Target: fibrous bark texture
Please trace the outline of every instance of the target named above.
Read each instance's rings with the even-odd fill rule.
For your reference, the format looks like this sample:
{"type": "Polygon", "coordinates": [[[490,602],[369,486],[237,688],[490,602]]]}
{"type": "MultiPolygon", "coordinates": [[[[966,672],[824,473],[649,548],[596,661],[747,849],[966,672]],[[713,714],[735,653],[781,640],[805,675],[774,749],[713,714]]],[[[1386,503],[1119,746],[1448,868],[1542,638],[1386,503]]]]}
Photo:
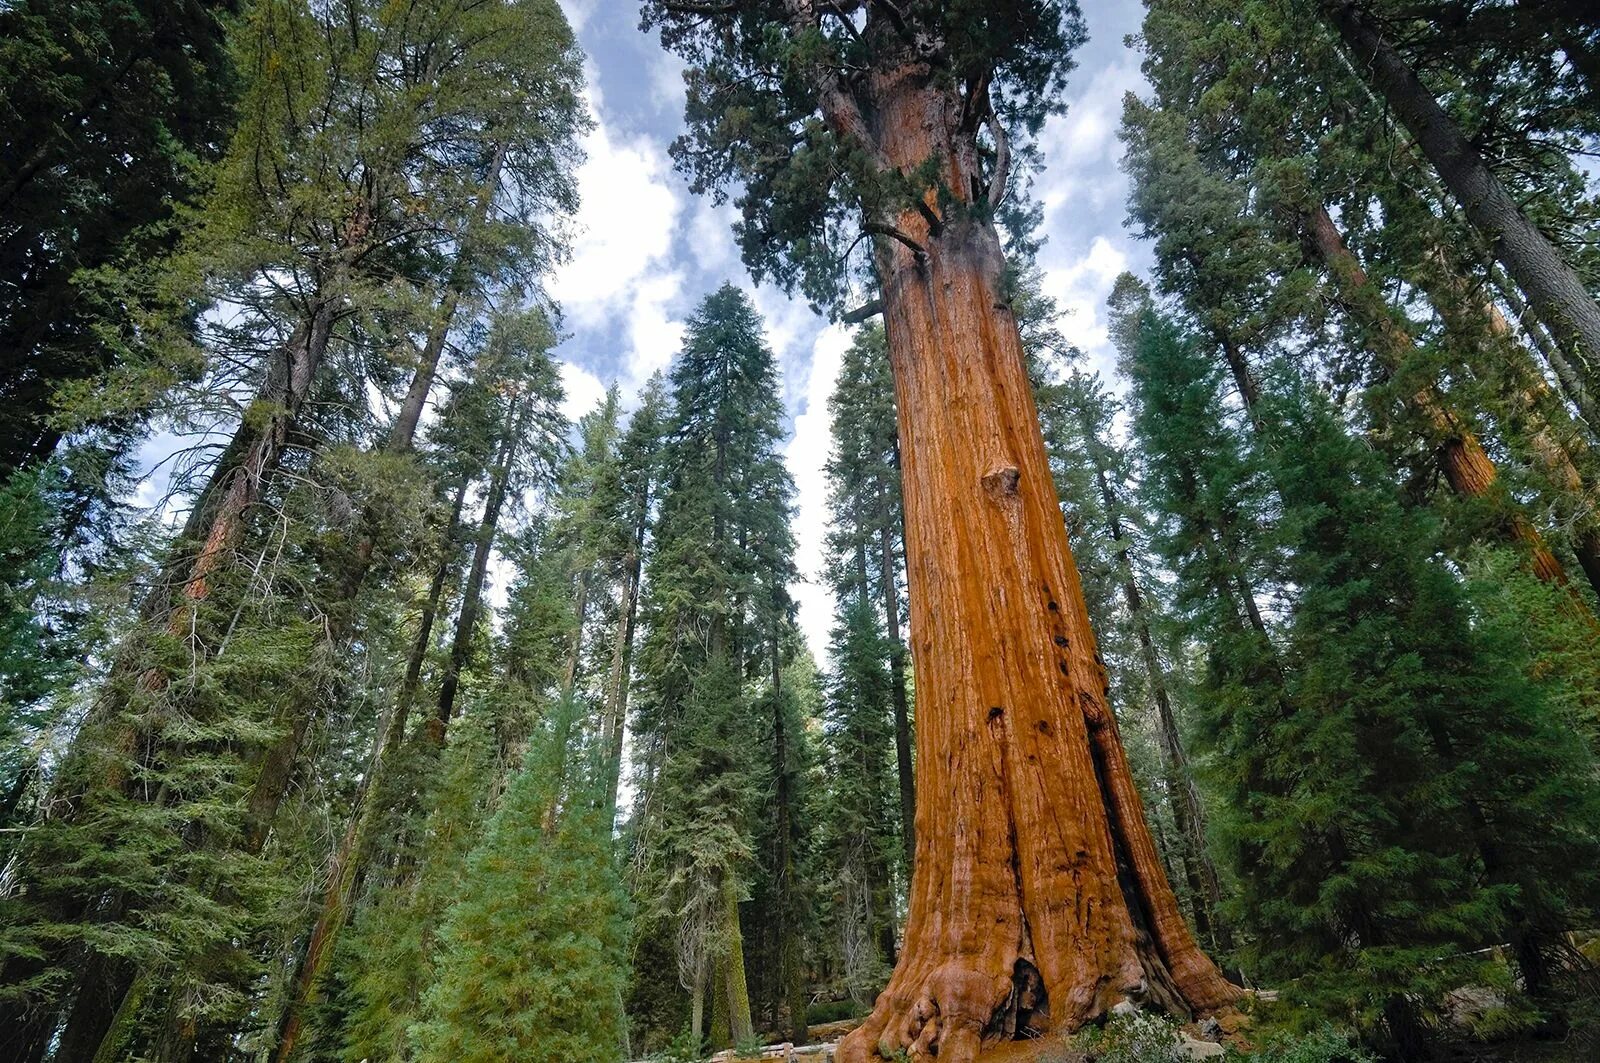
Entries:
{"type": "MultiPolygon", "coordinates": [[[[909,917],[899,963],[868,1021],[841,1045],[840,1061],[856,1063],[905,1049],[912,1059],[972,1060],[987,1046],[1050,1029],[1073,1029],[1126,998],[1181,1012],[1220,1008],[1239,995],[1197,946],[1164,875],[1108,704],[1106,682],[1069,547],[1025,368],[1017,323],[1002,292],[1003,257],[996,230],[982,213],[952,207],[938,218],[930,195],[926,209],[905,211],[878,243],[877,258],[897,398],[904,491],[911,641],[918,688],[916,851],[909,917]]],[[[928,158],[942,161],[944,185],[963,198],[981,185],[982,172],[968,114],[925,66],[872,75],[870,133],[888,164],[908,173],[928,158]]]]}

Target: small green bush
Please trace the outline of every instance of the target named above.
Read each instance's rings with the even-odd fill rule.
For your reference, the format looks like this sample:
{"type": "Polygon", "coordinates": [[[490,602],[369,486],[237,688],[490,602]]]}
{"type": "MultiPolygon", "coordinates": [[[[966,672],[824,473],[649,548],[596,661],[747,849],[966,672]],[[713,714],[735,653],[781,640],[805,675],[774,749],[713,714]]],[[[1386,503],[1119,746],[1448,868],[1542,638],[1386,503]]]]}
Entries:
{"type": "Polygon", "coordinates": [[[818,1025],[862,1017],[868,1010],[851,999],[847,998],[842,1000],[820,1002],[807,1007],[807,1017],[808,1025],[818,1025]]]}
{"type": "Polygon", "coordinates": [[[1190,1058],[1184,1050],[1177,1024],[1162,1016],[1145,1012],[1137,1012],[1132,1014],[1112,1016],[1103,1027],[1091,1028],[1078,1036],[1078,1045],[1098,1063],[1190,1063],[1190,1058]]]}
{"type": "MultiPolygon", "coordinates": [[[[1376,1058],[1360,1046],[1352,1034],[1329,1023],[1324,1023],[1308,1032],[1295,1035],[1281,1035],[1269,1041],[1261,1050],[1246,1057],[1253,1063],[1376,1063],[1376,1058]]],[[[1229,1058],[1240,1058],[1231,1052],[1229,1058]]]]}
{"type": "Polygon", "coordinates": [[[649,1057],[651,1063],[698,1063],[705,1058],[699,1038],[694,1037],[690,1031],[685,1028],[661,1049],[649,1057]]]}

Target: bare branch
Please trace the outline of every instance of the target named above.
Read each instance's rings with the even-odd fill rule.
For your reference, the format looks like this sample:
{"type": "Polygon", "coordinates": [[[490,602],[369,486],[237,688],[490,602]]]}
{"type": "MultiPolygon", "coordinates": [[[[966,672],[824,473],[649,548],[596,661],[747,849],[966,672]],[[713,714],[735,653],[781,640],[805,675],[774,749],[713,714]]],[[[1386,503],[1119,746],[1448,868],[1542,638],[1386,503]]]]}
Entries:
{"type": "Polygon", "coordinates": [[[901,243],[912,251],[919,264],[925,261],[927,257],[926,249],[914,239],[896,227],[882,223],[870,222],[862,227],[868,233],[889,238],[901,243]]]}
{"type": "Polygon", "coordinates": [[[840,320],[843,324],[852,325],[860,324],[883,312],[883,304],[881,298],[873,298],[861,306],[842,315],[840,320]]]}

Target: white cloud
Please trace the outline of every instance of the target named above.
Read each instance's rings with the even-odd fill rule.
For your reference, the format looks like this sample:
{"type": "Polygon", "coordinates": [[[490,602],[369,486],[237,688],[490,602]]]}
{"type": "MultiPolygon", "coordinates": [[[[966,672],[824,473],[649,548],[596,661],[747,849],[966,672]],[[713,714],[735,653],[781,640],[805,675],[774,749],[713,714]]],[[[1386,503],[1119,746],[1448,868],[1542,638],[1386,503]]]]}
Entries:
{"type": "Polygon", "coordinates": [[[598,406],[605,396],[606,387],[594,374],[572,362],[562,361],[559,367],[565,396],[561,411],[569,420],[574,422],[598,406]]]}
{"type": "Polygon", "coordinates": [[[826,557],[824,543],[828,523],[827,488],[824,465],[831,448],[831,427],[828,406],[850,336],[844,327],[832,324],[820,333],[814,343],[805,392],[805,410],[795,417],[794,433],[784,454],[796,487],[796,511],[792,525],[797,545],[796,563],[802,580],[790,587],[798,606],[799,625],[813,653],[825,666],[834,607],[833,595],[821,576],[826,557]]]}
{"type": "Polygon", "coordinates": [[[683,273],[673,272],[651,274],[633,287],[627,318],[627,331],[632,353],[628,363],[623,389],[631,396],[654,371],[665,369],[682,345],[684,322],[673,317],[668,308],[680,297],[683,286],[683,273]]]}
{"type": "Polygon", "coordinates": [[[600,0],[563,0],[562,6],[569,22],[575,33],[583,31],[598,8],[600,0]]]}
{"type": "MultiPolygon", "coordinates": [[[[623,140],[616,138],[601,117],[585,140],[586,159],[577,175],[582,204],[576,218],[572,260],[558,270],[550,287],[568,322],[582,330],[601,330],[621,322],[629,346],[623,378],[630,394],[653,371],[665,365],[681,340],[682,324],[669,313],[683,286],[682,272],[671,263],[674,234],[685,206],[661,144],[644,137],[623,140]]],[[[602,106],[591,81],[590,98],[598,115],[602,106]]]]}
{"type": "Polygon", "coordinates": [[[1064,267],[1048,268],[1043,271],[1043,286],[1045,293],[1056,300],[1063,314],[1059,324],[1064,337],[1084,351],[1090,358],[1091,368],[1108,371],[1115,362],[1115,353],[1110,343],[1104,309],[1116,277],[1129,267],[1127,254],[1102,235],[1094,238],[1087,253],[1064,267]]]}
{"type": "Polygon", "coordinates": [[[558,270],[551,289],[567,314],[582,325],[594,326],[627,302],[634,285],[669,256],[672,236],[682,205],[669,180],[669,166],[658,145],[642,138],[625,143],[614,141],[605,123],[599,121],[583,143],[587,157],[577,175],[582,202],[577,217],[572,260],[558,270]]]}
{"type": "Polygon", "coordinates": [[[683,116],[686,88],[683,75],[687,65],[680,56],[661,47],[652,49],[653,58],[650,64],[650,80],[656,109],[676,120],[683,116]]]}

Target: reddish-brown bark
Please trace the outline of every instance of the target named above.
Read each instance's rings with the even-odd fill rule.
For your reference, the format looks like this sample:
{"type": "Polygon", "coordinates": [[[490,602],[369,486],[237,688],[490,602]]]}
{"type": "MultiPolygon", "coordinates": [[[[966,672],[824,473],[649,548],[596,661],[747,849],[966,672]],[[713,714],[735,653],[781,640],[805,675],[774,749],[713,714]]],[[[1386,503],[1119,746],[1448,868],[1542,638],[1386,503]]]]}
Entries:
{"type": "MultiPolygon", "coordinates": [[[[1336,298],[1365,334],[1368,347],[1387,373],[1398,373],[1415,350],[1416,339],[1393,314],[1326,211],[1320,204],[1306,211],[1302,219],[1306,246],[1323,264],[1331,277],[1336,298]]],[[[1437,458],[1440,471],[1455,494],[1468,498],[1489,498],[1500,492],[1497,469],[1472,430],[1452,408],[1437,388],[1429,384],[1410,397],[1412,407],[1423,416],[1437,443],[1437,458]]],[[[1524,513],[1510,498],[1502,498],[1505,533],[1526,550],[1530,569],[1540,580],[1566,585],[1565,569],[1524,513]]]]}
{"type": "MultiPolygon", "coordinates": [[[[912,1059],[971,1060],[985,1047],[1033,1031],[1075,1028],[1124,999],[1147,1000],[1177,1012],[1220,1008],[1240,995],[1199,949],[1181,915],[1155,848],[1107,700],[1106,681],[1067,540],[1026,373],[1018,325],[1002,292],[1003,257],[997,231],[982,213],[954,208],[935,218],[930,209],[904,211],[878,240],[877,259],[898,406],[912,646],[918,689],[916,855],[909,916],[898,966],[868,1021],[841,1045],[840,1061],[855,1063],[907,1049],[912,1059]]],[[[871,75],[865,133],[887,164],[908,173],[929,158],[944,163],[944,184],[962,201],[983,185],[972,117],[924,65],[871,75]]],[[[836,119],[842,135],[861,135],[856,114],[836,119]]]]}

